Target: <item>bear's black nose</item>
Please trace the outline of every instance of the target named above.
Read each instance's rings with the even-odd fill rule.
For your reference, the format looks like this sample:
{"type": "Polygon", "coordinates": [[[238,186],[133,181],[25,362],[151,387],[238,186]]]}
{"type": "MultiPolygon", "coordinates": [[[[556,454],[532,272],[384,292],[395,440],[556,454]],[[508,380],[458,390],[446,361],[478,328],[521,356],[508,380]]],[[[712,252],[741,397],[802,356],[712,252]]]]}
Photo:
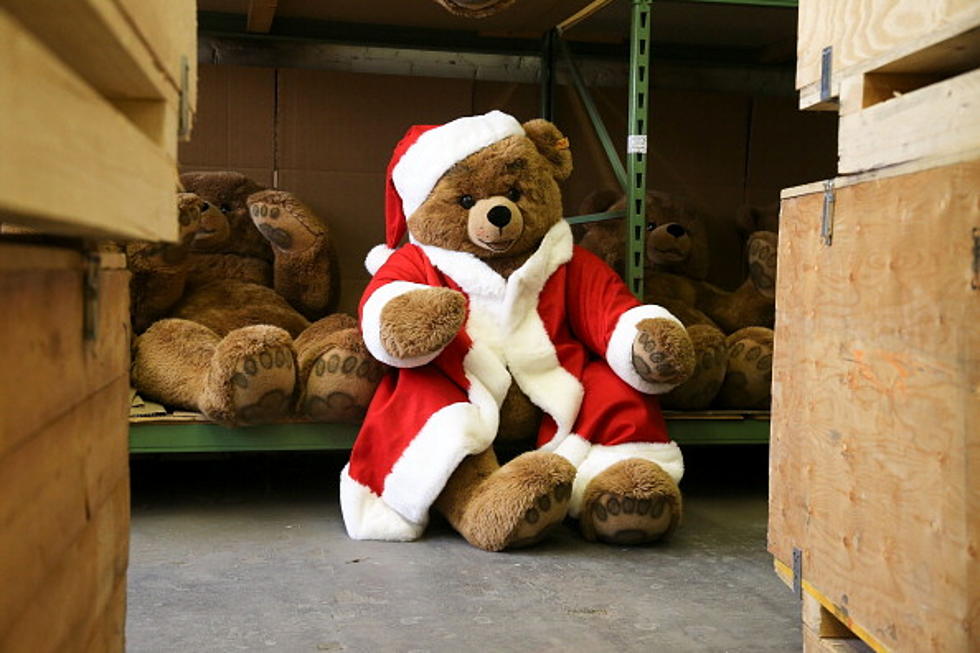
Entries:
{"type": "Polygon", "coordinates": [[[673,223],[668,225],[666,229],[668,233],[676,238],[680,238],[682,236],[686,234],[685,228],[679,224],[673,223]]]}
{"type": "Polygon", "coordinates": [[[511,220],[511,212],[509,208],[501,204],[490,209],[487,215],[488,221],[499,228],[505,227],[511,220]]]}

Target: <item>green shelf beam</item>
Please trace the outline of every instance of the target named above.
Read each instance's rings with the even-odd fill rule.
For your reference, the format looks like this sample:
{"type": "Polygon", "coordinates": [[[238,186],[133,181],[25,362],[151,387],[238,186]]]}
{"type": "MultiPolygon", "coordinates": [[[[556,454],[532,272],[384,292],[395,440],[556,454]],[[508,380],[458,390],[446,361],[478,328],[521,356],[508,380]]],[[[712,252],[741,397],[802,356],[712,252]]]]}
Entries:
{"type": "MultiPolygon", "coordinates": [[[[235,452],[351,450],[359,427],[352,424],[315,424],[309,423],[281,424],[233,428],[203,422],[141,423],[130,424],[130,454],[235,452]]],[[[668,426],[671,437],[681,445],[737,444],[764,444],[769,442],[769,419],[672,419],[668,416],[668,426]]]]}

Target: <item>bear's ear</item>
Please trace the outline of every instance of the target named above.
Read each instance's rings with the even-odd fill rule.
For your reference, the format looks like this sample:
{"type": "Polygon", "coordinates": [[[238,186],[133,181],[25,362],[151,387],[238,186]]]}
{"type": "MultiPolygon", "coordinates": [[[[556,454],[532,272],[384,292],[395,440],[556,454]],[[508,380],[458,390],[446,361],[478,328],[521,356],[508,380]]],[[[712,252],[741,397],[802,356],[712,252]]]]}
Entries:
{"type": "Polygon", "coordinates": [[[537,149],[551,165],[553,176],[559,180],[567,179],[572,170],[572,159],[567,138],[551,123],[542,119],[535,119],[522,124],[527,136],[533,142],[537,149]]]}
{"type": "Polygon", "coordinates": [[[622,191],[608,188],[595,189],[586,196],[579,206],[579,214],[583,215],[606,212],[610,210],[622,197],[622,191]]]}

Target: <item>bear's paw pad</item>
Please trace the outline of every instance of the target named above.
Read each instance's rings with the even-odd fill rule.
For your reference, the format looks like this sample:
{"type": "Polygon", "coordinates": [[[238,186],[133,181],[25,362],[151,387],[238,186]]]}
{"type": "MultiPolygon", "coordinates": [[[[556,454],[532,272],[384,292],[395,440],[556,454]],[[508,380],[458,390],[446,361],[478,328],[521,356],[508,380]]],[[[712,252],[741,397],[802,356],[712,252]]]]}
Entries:
{"type": "Polygon", "coordinates": [[[290,252],[301,252],[311,247],[322,232],[321,228],[305,206],[288,193],[270,190],[258,193],[249,197],[249,211],[253,222],[265,238],[278,249],[290,252]]]}
{"type": "Polygon", "coordinates": [[[363,418],[369,403],[385,371],[384,366],[365,353],[358,353],[339,347],[331,347],[317,358],[310,370],[301,406],[306,415],[312,420],[322,422],[355,421],[363,418]]]}
{"type": "Polygon", "coordinates": [[[271,346],[255,353],[243,356],[237,363],[231,376],[232,392],[232,401],[235,413],[243,423],[252,424],[273,422],[283,417],[288,413],[295,384],[295,374],[292,350],[284,347],[271,346]]]}
{"type": "Polygon", "coordinates": [[[531,507],[526,510],[522,519],[508,538],[509,542],[506,548],[521,548],[531,546],[543,540],[560,525],[567,513],[569,500],[571,495],[571,483],[562,483],[555,487],[553,491],[543,494],[535,499],[531,507]]]}
{"type": "Polygon", "coordinates": [[[597,539],[607,543],[621,545],[635,545],[653,542],[659,539],[670,530],[674,515],[668,499],[663,496],[655,496],[648,498],[637,498],[611,493],[603,493],[592,503],[591,510],[597,539]]]}

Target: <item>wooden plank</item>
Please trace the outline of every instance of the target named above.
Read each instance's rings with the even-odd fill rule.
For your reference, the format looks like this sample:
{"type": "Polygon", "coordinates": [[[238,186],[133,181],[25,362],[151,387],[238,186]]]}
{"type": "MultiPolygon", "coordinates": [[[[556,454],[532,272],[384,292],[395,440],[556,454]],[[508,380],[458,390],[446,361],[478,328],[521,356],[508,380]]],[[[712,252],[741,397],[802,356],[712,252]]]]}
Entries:
{"type": "MultiPolygon", "coordinates": [[[[839,174],[850,174],[929,157],[951,155],[980,147],[980,68],[863,108],[854,109],[883,93],[886,79],[864,75],[842,84],[841,96],[842,108],[839,131],[839,174]]],[[[891,81],[914,83],[906,76],[888,76],[891,81]]]]}
{"type": "Polygon", "coordinates": [[[128,474],[128,424],[125,417],[128,406],[128,375],[124,375],[83,401],[64,415],[0,459],[0,551],[0,574],[5,589],[0,594],[0,632],[10,626],[10,620],[22,609],[26,599],[41,589],[44,581],[69,555],[71,546],[101,509],[110,494],[128,474]]]}
{"type": "Polygon", "coordinates": [[[120,583],[124,581],[128,562],[129,492],[128,476],[124,476],[98,512],[93,513],[86,528],[69,546],[59,565],[39,584],[32,595],[23,596],[19,603],[20,611],[0,634],[4,650],[40,653],[84,650],[90,632],[109,606],[120,583]]]}
{"type": "Polygon", "coordinates": [[[250,0],[247,15],[247,20],[246,31],[253,33],[269,33],[274,18],[278,3],[278,0],[250,0]]]}
{"type": "Polygon", "coordinates": [[[124,270],[104,270],[99,273],[98,338],[94,343],[83,338],[82,259],[79,253],[56,249],[1,244],[0,252],[0,300],[7,314],[19,318],[0,320],[0,337],[7,355],[0,381],[0,460],[15,446],[65,413],[82,400],[128,372],[129,362],[129,273],[124,270]],[[23,266],[32,265],[36,268],[3,269],[19,260],[23,266]]]}
{"type": "Polygon", "coordinates": [[[91,636],[84,650],[88,653],[122,653],[125,649],[125,621],[126,615],[127,583],[124,577],[118,583],[101,618],[94,625],[91,636]]]}
{"type": "Polygon", "coordinates": [[[973,227],[980,223],[975,191],[980,184],[980,160],[851,186],[837,192],[832,246],[820,244],[822,194],[784,200],[781,215],[773,389],[769,549],[779,560],[791,559],[793,546],[802,549],[804,575],[886,647],[901,650],[965,650],[980,638],[975,630],[980,614],[980,575],[972,548],[980,537],[980,407],[973,392],[980,384],[980,309],[971,283],[974,254],[973,227]]]}
{"type": "Polygon", "coordinates": [[[33,35],[23,29],[6,11],[0,10],[0,77],[6,81],[0,88],[0,140],[4,145],[4,156],[0,158],[0,208],[5,220],[57,233],[156,240],[175,240],[177,235],[176,166],[156,145],[45,48],[33,35]]]}
{"type": "Polygon", "coordinates": [[[562,34],[573,27],[577,24],[591,16],[609,4],[613,0],[595,0],[564,20],[556,26],[558,33],[562,34]]]}
{"type": "Polygon", "coordinates": [[[837,96],[837,85],[839,77],[878,69],[904,59],[904,68],[893,72],[930,72],[926,69],[956,65],[960,71],[970,69],[960,57],[972,58],[976,51],[975,39],[966,38],[961,41],[956,39],[980,25],[980,7],[972,0],[937,0],[933,2],[896,2],[892,0],[802,0],[799,4],[796,87],[801,90],[801,108],[810,108],[820,102],[821,54],[826,46],[833,47],[832,66],[832,95],[837,96]],[[920,62],[914,60],[916,56],[950,40],[956,41],[935,55],[927,53],[920,62]]]}

